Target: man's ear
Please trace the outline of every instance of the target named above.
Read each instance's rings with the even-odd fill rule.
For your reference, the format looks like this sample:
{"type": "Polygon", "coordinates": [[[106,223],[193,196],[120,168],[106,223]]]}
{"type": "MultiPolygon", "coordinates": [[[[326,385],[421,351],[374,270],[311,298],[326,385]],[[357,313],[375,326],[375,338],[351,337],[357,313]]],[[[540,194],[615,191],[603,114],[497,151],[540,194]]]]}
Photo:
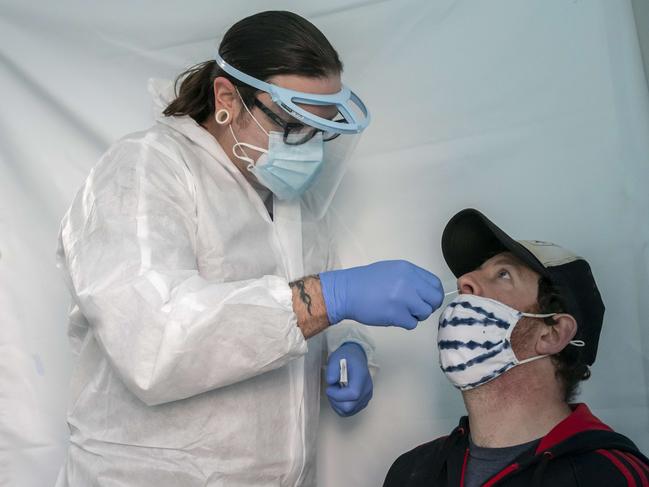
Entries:
{"type": "Polygon", "coordinates": [[[556,323],[553,325],[544,325],[543,330],[538,337],[536,344],[536,352],[540,355],[550,355],[557,354],[567,346],[574,337],[577,331],[577,323],[573,316],[569,314],[558,314],[553,316],[556,323]]]}
{"type": "Polygon", "coordinates": [[[225,77],[218,77],[214,79],[213,86],[215,105],[215,110],[224,109],[228,111],[231,117],[230,120],[236,119],[238,117],[241,107],[241,101],[234,85],[225,77]]]}

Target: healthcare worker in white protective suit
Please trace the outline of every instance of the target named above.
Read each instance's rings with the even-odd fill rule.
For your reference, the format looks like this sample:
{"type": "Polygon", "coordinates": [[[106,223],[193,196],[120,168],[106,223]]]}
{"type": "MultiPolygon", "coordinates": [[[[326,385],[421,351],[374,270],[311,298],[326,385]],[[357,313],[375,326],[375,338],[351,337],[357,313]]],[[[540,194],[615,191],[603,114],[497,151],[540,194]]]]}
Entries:
{"type": "Polygon", "coordinates": [[[391,325],[412,329],[441,305],[443,291],[436,276],[406,261],[387,261],[336,271],[325,211],[341,176],[350,143],[367,125],[369,116],[361,100],[341,83],[342,63],[324,35],[307,20],[287,12],[264,12],[242,20],[227,30],[214,60],[197,65],[182,76],[178,93],[152,129],[124,137],[110,148],[90,174],[62,221],[58,260],[73,297],[69,334],[78,355],[68,416],[71,438],[66,460],[58,479],[57,486],[94,487],[294,486],[315,484],[315,446],[325,334],[330,352],[325,372],[329,402],[337,413],[346,417],[364,408],[372,396],[372,347],[355,324],[336,324],[347,318],[368,325],[391,325]],[[347,362],[348,385],[339,377],[343,357],[347,362]]]}

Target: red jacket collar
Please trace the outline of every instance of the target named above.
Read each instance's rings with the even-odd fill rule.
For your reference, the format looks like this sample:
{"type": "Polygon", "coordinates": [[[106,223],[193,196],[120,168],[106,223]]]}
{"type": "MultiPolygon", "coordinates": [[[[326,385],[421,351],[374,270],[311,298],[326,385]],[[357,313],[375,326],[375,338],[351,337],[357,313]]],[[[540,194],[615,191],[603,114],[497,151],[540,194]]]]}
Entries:
{"type": "Polygon", "coordinates": [[[582,403],[571,405],[573,412],[566,418],[555,426],[541,441],[536,450],[537,454],[545,451],[575,435],[584,431],[596,430],[613,431],[610,427],[602,422],[592,414],[588,407],[582,403]]]}

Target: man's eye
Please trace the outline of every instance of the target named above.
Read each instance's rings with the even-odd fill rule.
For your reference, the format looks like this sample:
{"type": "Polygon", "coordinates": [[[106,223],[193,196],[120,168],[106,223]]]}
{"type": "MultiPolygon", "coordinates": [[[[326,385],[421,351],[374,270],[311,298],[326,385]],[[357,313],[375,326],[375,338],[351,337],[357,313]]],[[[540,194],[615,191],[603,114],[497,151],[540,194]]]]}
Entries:
{"type": "Polygon", "coordinates": [[[501,269],[498,273],[498,277],[508,279],[512,278],[511,277],[509,271],[505,270],[506,269],[501,269]]]}

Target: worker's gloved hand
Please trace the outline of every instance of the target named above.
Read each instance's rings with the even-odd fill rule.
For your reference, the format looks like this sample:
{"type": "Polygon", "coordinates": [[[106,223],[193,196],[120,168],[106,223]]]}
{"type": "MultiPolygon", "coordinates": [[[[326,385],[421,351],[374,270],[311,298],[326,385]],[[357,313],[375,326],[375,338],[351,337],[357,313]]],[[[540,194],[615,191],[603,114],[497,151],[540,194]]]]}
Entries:
{"type": "Polygon", "coordinates": [[[326,371],[326,379],[328,386],[326,391],[330,404],[339,416],[345,417],[353,415],[366,407],[373,395],[373,383],[368,367],[366,354],[359,344],[352,342],[346,342],[330,355],[326,371]],[[344,357],[347,362],[347,376],[348,384],[345,388],[339,384],[340,378],[340,360],[344,357]]]}
{"type": "Polygon", "coordinates": [[[367,325],[382,326],[397,326],[408,329],[414,329],[420,321],[426,320],[441,304],[444,296],[442,284],[437,276],[407,261],[381,261],[365,266],[320,273],[320,278],[323,296],[330,324],[335,324],[344,319],[351,319],[367,325]]]}

